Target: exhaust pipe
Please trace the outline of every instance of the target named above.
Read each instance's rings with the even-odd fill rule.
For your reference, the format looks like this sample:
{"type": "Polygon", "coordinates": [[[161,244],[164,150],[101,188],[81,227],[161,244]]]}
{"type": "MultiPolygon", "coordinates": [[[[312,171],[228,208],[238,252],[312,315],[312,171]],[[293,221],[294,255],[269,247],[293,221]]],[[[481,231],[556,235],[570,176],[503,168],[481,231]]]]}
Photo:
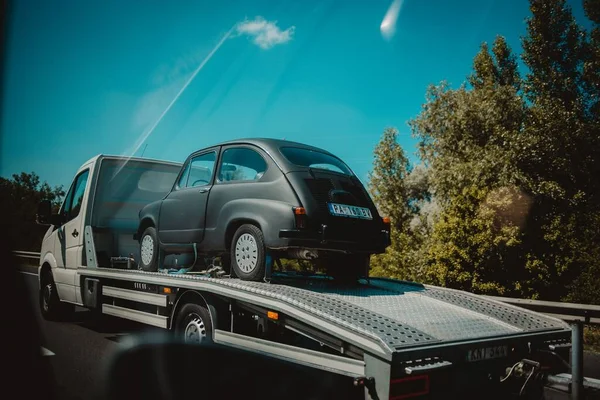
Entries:
{"type": "Polygon", "coordinates": [[[318,253],[315,251],[304,249],[290,249],[288,252],[289,257],[294,259],[311,260],[318,258],[318,253]]]}

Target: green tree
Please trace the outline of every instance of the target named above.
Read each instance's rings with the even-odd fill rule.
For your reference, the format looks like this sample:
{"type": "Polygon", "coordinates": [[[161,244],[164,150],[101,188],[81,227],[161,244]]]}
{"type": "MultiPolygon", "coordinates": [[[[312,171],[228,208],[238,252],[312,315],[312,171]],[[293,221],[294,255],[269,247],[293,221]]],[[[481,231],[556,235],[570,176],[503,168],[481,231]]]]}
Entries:
{"type": "Polygon", "coordinates": [[[411,171],[411,166],[402,148],[397,141],[398,131],[393,128],[386,128],[374,151],[374,159],[373,170],[369,175],[368,188],[381,214],[391,219],[392,237],[392,245],[387,249],[385,254],[374,256],[371,261],[371,274],[375,276],[388,276],[403,279],[414,279],[414,273],[411,269],[411,245],[413,239],[409,229],[409,223],[412,218],[411,201],[406,183],[406,179],[411,171]]]}
{"type": "MultiPolygon", "coordinates": [[[[527,231],[523,241],[523,252],[526,258],[525,267],[530,276],[522,284],[533,295],[545,298],[560,298],[567,295],[566,282],[572,282],[595,263],[584,255],[594,253],[600,236],[600,225],[589,222],[597,221],[599,190],[598,176],[600,147],[596,116],[590,111],[593,106],[594,73],[590,69],[598,49],[598,43],[586,41],[586,32],[578,25],[564,0],[551,1],[531,1],[532,16],[528,20],[528,34],[523,40],[523,59],[530,71],[525,82],[525,92],[530,103],[525,128],[519,138],[516,164],[521,172],[521,185],[535,199],[528,218],[527,231]]],[[[590,16],[589,2],[587,9],[590,16]]]]}
{"type": "Polygon", "coordinates": [[[9,248],[24,250],[39,251],[43,235],[47,228],[36,224],[35,220],[38,204],[43,200],[50,200],[56,213],[57,212],[64,193],[62,186],[52,187],[45,182],[41,183],[38,175],[34,173],[27,173],[23,172],[19,174],[14,174],[11,179],[0,178],[0,208],[5,214],[2,219],[2,231],[11,233],[5,237],[11,241],[9,248]]]}
{"type": "MultiPolygon", "coordinates": [[[[468,79],[471,89],[465,86],[452,90],[444,83],[429,88],[421,114],[409,122],[414,134],[419,140],[420,155],[429,169],[428,190],[439,209],[429,229],[421,230],[419,258],[425,281],[478,292],[505,294],[517,291],[516,274],[508,268],[519,257],[518,250],[524,222],[523,211],[529,206],[529,198],[516,187],[519,174],[514,165],[516,141],[525,119],[525,104],[518,91],[521,83],[514,56],[503,37],[496,37],[491,54],[485,42],[473,61],[473,72],[468,79]]],[[[427,207],[422,207],[415,220],[423,221],[422,211],[427,207]]]]}

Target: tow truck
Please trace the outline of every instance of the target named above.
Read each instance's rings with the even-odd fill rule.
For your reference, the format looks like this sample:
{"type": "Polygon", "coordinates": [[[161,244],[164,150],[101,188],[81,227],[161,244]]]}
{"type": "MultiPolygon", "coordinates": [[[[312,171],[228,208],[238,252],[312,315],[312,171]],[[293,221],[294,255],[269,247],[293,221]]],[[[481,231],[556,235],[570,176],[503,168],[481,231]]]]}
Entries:
{"type": "Polygon", "coordinates": [[[355,385],[364,387],[364,398],[377,399],[494,397],[505,398],[512,394],[527,394],[527,385],[534,385],[533,375],[555,372],[551,358],[568,346],[571,330],[564,321],[463,291],[390,279],[366,277],[355,282],[339,281],[327,275],[278,271],[272,259],[266,260],[267,272],[263,281],[246,281],[224,274],[214,259],[201,271],[180,268],[175,258],[171,268],[151,272],[138,269],[139,244],[133,237],[138,229],[138,210],[168,194],[181,166],[177,163],[147,159],[99,155],[84,163],[78,171],[58,215],[52,214],[48,203],[40,203],[38,221],[49,226],[43,241],[38,272],[40,285],[40,307],[44,317],[50,319],[65,318],[76,304],[105,314],[169,330],[186,342],[199,343],[210,341],[247,350],[345,376],[355,385]]]}

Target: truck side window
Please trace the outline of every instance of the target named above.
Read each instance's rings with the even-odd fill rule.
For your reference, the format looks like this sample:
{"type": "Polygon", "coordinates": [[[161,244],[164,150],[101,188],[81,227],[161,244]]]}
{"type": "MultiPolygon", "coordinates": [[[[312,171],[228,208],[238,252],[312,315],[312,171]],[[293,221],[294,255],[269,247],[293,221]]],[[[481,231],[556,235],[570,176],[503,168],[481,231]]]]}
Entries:
{"type": "Polygon", "coordinates": [[[83,200],[89,173],[89,170],[87,170],[82,173],[78,176],[76,184],[72,201],[71,211],[70,209],[68,220],[74,219],[79,214],[83,200]]]}
{"type": "Polygon", "coordinates": [[[211,152],[194,157],[189,165],[189,176],[187,180],[186,187],[196,187],[209,185],[212,179],[216,157],[216,152],[211,152]]]}
{"type": "Polygon", "coordinates": [[[259,180],[264,174],[267,168],[267,164],[261,155],[252,149],[246,148],[231,148],[224,151],[219,171],[219,182],[246,181],[250,181],[259,180]]]}
{"type": "Polygon", "coordinates": [[[79,213],[84,194],[89,173],[89,170],[85,170],[77,176],[66,197],[60,212],[63,216],[66,223],[76,217],[79,213]]]}

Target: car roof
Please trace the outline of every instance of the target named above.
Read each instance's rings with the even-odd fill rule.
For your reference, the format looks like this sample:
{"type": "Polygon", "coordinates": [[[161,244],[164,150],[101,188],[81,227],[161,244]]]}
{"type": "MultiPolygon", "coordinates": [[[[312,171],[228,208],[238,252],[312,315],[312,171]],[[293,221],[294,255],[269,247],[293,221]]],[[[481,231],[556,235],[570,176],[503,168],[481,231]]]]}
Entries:
{"type": "Polygon", "coordinates": [[[249,144],[254,145],[265,150],[270,151],[277,150],[282,147],[298,147],[321,152],[331,154],[331,153],[323,149],[313,146],[297,142],[282,139],[266,138],[242,138],[219,143],[216,145],[219,146],[237,144],[249,144]]]}

